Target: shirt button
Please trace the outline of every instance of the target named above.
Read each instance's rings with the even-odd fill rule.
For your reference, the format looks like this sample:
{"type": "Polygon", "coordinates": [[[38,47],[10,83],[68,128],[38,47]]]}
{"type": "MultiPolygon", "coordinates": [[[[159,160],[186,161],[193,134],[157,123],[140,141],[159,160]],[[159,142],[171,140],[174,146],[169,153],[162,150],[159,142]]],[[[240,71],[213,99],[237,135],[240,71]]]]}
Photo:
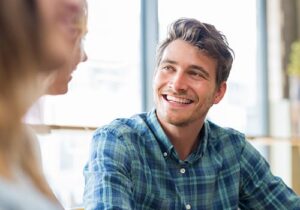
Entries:
{"type": "Polygon", "coordinates": [[[191,205],[189,204],[188,204],[185,206],[187,210],[190,210],[191,209],[191,205]]]}
{"type": "Polygon", "coordinates": [[[166,153],[165,151],[163,154],[164,157],[167,157],[168,155],[167,151],[166,153]]]}
{"type": "Polygon", "coordinates": [[[184,174],[186,172],[185,168],[181,168],[180,171],[180,173],[184,174]]]}

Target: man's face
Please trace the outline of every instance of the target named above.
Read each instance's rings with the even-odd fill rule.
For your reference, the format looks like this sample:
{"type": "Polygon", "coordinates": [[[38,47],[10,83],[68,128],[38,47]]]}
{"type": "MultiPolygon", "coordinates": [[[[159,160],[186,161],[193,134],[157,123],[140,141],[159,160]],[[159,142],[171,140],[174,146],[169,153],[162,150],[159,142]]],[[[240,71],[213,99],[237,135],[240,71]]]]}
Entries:
{"type": "Polygon", "coordinates": [[[77,38],[80,32],[77,28],[75,23],[77,19],[81,14],[82,0],[37,0],[40,18],[41,22],[42,38],[41,42],[42,46],[43,57],[45,61],[43,59],[44,68],[49,69],[53,69],[65,63],[72,52],[77,38]]]}
{"type": "Polygon", "coordinates": [[[217,64],[215,60],[207,56],[196,47],[182,40],[175,40],[167,46],[163,53],[161,62],[156,71],[153,85],[154,93],[154,97],[156,105],[158,118],[160,122],[164,125],[186,126],[192,123],[201,125],[200,123],[204,120],[208,111],[213,104],[217,104],[223,97],[226,89],[226,83],[224,82],[217,89],[216,80],[216,72],[217,64]]]}

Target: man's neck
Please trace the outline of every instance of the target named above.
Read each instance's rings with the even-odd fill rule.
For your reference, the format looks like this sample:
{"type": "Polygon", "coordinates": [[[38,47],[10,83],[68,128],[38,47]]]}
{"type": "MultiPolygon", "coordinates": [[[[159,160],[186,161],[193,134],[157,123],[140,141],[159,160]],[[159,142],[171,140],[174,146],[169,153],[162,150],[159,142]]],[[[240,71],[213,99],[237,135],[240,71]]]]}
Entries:
{"type": "Polygon", "coordinates": [[[173,145],[181,160],[185,160],[197,147],[199,143],[198,138],[200,132],[203,125],[203,121],[202,123],[195,123],[184,126],[178,126],[167,124],[163,124],[162,126],[168,137],[173,145]]]}

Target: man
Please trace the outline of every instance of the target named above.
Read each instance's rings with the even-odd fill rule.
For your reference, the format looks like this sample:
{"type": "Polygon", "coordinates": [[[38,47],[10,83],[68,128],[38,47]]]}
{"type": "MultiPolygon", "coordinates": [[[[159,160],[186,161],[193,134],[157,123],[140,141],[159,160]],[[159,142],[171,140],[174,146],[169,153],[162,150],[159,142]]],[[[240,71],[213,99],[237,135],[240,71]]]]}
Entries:
{"type": "Polygon", "coordinates": [[[225,37],[211,25],[200,22],[194,19],[179,19],[171,25],[167,37],[158,48],[157,65],[153,86],[156,109],[148,113],[139,114],[128,119],[118,119],[96,131],[92,143],[92,152],[89,161],[84,170],[86,181],[84,200],[86,210],[105,209],[151,209],[155,210],[203,209],[300,209],[300,198],[278,178],[273,176],[266,161],[247,141],[243,134],[235,130],[222,128],[205,119],[211,106],[220,102],[226,91],[226,81],[229,75],[233,59],[233,52],[229,47],[225,37]]]}

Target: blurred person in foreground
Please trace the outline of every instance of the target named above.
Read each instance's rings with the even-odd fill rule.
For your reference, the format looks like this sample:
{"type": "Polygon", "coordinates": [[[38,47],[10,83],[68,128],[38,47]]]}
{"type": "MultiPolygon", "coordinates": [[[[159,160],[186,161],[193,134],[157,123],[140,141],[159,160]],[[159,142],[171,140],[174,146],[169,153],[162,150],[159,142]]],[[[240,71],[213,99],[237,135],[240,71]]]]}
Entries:
{"type": "Polygon", "coordinates": [[[86,0],[82,0],[82,8],[81,6],[82,11],[81,15],[74,20],[76,25],[76,36],[75,36],[73,49],[70,55],[67,59],[67,62],[56,70],[53,76],[52,81],[47,90],[45,94],[52,95],[60,95],[64,94],[68,92],[68,85],[72,78],[72,74],[76,69],[79,63],[87,61],[87,56],[83,44],[83,40],[87,33],[87,22],[88,14],[87,2],[86,0]]]}
{"type": "Polygon", "coordinates": [[[182,19],[176,21],[170,26],[167,37],[158,47],[156,71],[154,76],[153,87],[156,108],[149,112],[138,114],[129,118],[117,119],[95,131],[91,147],[90,159],[84,169],[85,183],[84,203],[86,210],[105,209],[128,209],[166,210],[195,209],[199,210],[241,209],[287,209],[291,210],[300,209],[300,199],[280,178],[273,176],[267,162],[261,155],[246,139],[245,135],[233,129],[221,127],[206,119],[207,114],[210,108],[221,101],[226,91],[226,84],[231,68],[233,60],[233,51],[228,45],[226,37],[212,25],[193,19],[182,19]]]}
{"type": "Polygon", "coordinates": [[[21,210],[26,209],[33,209],[54,210],[62,208],[45,179],[35,148],[36,144],[27,129],[22,122],[22,118],[32,104],[42,95],[46,92],[52,82],[55,71],[67,62],[74,48],[77,26],[74,26],[74,19],[80,15],[82,6],[79,0],[30,0],[26,1],[12,0],[1,0],[0,3],[0,210],[15,209],[21,210]]]}

